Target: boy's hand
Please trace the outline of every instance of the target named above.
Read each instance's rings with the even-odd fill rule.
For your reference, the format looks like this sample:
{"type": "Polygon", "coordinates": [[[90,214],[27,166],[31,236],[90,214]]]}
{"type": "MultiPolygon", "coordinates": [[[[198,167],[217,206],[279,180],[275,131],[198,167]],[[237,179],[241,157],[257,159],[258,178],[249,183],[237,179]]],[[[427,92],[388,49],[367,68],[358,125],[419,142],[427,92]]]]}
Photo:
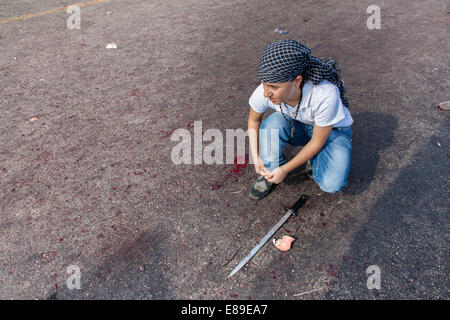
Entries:
{"type": "Polygon", "coordinates": [[[288,175],[279,167],[277,167],[269,173],[264,175],[264,176],[266,179],[268,181],[272,183],[278,184],[282,182],[285,178],[288,175]]]}
{"type": "Polygon", "coordinates": [[[261,158],[259,157],[258,157],[254,164],[256,173],[264,176],[270,173],[268,169],[265,167],[263,162],[261,158]]]}

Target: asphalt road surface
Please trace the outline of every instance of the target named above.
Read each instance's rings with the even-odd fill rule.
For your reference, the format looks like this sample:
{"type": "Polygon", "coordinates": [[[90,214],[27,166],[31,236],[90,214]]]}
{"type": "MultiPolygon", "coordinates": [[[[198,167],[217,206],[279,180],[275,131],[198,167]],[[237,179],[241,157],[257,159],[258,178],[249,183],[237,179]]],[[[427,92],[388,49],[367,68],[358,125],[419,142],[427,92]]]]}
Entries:
{"type": "MultiPolygon", "coordinates": [[[[449,213],[449,113],[438,109],[437,103],[449,100],[449,8],[443,0],[407,1],[292,1],[144,0],[79,1],[79,16],[65,8],[78,2],[49,0],[2,0],[0,6],[0,299],[424,299],[448,299],[449,213]],[[247,131],[248,99],[259,83],[255,68],[268,42],[287,38],[296,39],[311,48],[313,56],[338,58],[353,118],[353,155],[349,186],[338,194],[325,194],[298,169],[261,202],[248,197],[249,186],[257,178],[252,165],[194,163],[174,164],[171,154],[178,142],[170,140],[176,129],[183,129],[194,138],[195,130],[217,129],[225,138],[227,129],[247,131]],[[270,241],[244,268],[231,278],[225,277],[302,193],[311,197],[305,206],[273,236],[292,235],[298,237],[290,251],[281,253],[270,241]],[[371,4],[380,7],[380,29],[368,29],[371,4]],[[117,43],[117,49],[105,49],[108,43],[117,43]],[[378,277],[380,286],[374,288],[371,281],[378,277]],[[273,32],[277,28],[289,33],[273,32]]],[[[292,156],[297,149],[286,150],[292,156]]],[[[205,149],[213,142],[205,141],[205,149]]]]}

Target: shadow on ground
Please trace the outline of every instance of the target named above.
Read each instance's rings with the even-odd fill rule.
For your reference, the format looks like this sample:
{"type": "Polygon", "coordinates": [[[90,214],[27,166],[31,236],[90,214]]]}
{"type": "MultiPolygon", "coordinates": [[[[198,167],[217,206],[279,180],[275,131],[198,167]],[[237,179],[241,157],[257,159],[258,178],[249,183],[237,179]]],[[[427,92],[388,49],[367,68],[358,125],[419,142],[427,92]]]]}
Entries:
{"type": "MultiPolygon", "coordinates": [[[[447,156],[443,150],[436,148],[425,148],[415,155],[415,160],[405,168],[395,181],[368,213],[366,222],[353,236],[351,248],[345,257],[335,280],[335,284],[324,298],[330,299],[371,299],[375,298],[386,299],[448,299],[448,245],[449,241],[448,212],[449,185],[448,170],[445,160],[447,156]],[[366,284],[369,275],[364,272],[370,265],[378,265],[381,271],[381,290],[368,290],[366,284]]],[[[426,145],[435,145],[437,137],[433,136],[426,145]]]]}
{"type": "Polygon", "coordinates": [[[374,177],[378,162],[380,157],[380,153],[392,145],[398,122],[398,120],[393,116],[375,112],[365,112],[352,115],[354,119],[352,140],[352,164],[349,179],[349,183],[344,192],[350,195],[359,195],[364,193],[369,187],[374,177]]]}
{"type": "MultiPolygon", "coordinates": [[[[81,270],[81,290],[69,290],[64,284],[58,292],[54,292],[48,299],[54,299],[58,300],[69,299],[164,299],[170,296],[166,256],[163,251],[168,249],[165,245],[167,238],[167,233],[165,229],[161,224],[155,229],[149,230],[141,235],[134,241],[126,244],[113,254],[97,265],[87,270],[81,270]]],[[[94,257],[91,261],[97,261],[94,257]]]]}

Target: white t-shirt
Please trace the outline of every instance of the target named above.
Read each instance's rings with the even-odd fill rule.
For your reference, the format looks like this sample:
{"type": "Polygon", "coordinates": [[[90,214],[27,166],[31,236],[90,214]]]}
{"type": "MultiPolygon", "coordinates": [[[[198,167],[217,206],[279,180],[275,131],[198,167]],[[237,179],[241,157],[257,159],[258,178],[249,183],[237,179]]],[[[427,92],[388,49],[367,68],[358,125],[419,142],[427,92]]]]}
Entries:
{"type": "MultiPolygon", "coordinates": [[[[303,85],[302,97],[297,117],[296,119],[306,124],[315,125],[322,127],[332,125],[335,127],[346,127],[352,125],[353,120],[347,108],[341,102],[339,88],[327,80],[324,80],[315,86],[310,80],[303,85]]],[[[291,106],[285,103],[278,105],[272,103],[269,99],[264,97],[264,91],[262,82],[253,93],[249,99],[249,103],[252,109],[258,113],[264,113],[269,107],[279,112],[282,105],[284,114],[294,118],[297,106],[291,106]]]]}

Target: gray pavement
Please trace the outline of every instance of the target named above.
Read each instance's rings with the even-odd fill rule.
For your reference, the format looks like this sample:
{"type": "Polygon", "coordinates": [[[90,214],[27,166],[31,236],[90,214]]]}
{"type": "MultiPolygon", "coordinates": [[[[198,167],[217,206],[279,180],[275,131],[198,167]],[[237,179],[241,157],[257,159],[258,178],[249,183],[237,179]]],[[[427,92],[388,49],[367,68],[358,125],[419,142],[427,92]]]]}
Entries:
{"type": "Polygon", "coordinates": [[[448,261],[449,245],[448,210],[449,114],[437,109],[438,102],[449,100],[449,8],[440,0],[410,1],[279,1],[133,0],[97,2],[81,8],[81,30],[69,30],[66,26],[67,13],[59,11],[2,23],[10,18],[47,11],[78,2],[65,1],[4,1],[0,5],[0,299],[449,299],[448,261]],[[176,144],[170,138],[175,129],[184,128],[194,135],[194,121],[202,121],[202,130],[247,129],[248,98],[259,83],[255,70],[260,56],[268,43],[283,38],[297,39],[312,49],[313,56],[335,56],[340,63],[354,120],[352,169],[348,189],[338,194],[324,194],[313,181],[304,179],[300,168],[261,202],[250,199],[247,190],[256,176],[251,165],[234,173],[235,165],[173,164],[170,151],[176,144]],[[294,235],[298,238],[289,252],[280,252],[269,242],[245,268],[229,279],[225,277],[281,216],[283,208],[292,205],[302,193],[311,197],[299,216],[291,218],[274,236],[294,235]],[[381,30],[367,29],[368,7],[375,4],[381,7],[381,30]],[[366,269],[376,264],[381,270],[381,289],[368,289],[366,269]],[[69,290],[66,284],[69,265],[80,267],[81,289],[69,290]],[[104,49],[109,42],[117,43],[118,49],[104,49]],[[275,28],[289,30],[285,35],[274,32],[275,28]]]}

